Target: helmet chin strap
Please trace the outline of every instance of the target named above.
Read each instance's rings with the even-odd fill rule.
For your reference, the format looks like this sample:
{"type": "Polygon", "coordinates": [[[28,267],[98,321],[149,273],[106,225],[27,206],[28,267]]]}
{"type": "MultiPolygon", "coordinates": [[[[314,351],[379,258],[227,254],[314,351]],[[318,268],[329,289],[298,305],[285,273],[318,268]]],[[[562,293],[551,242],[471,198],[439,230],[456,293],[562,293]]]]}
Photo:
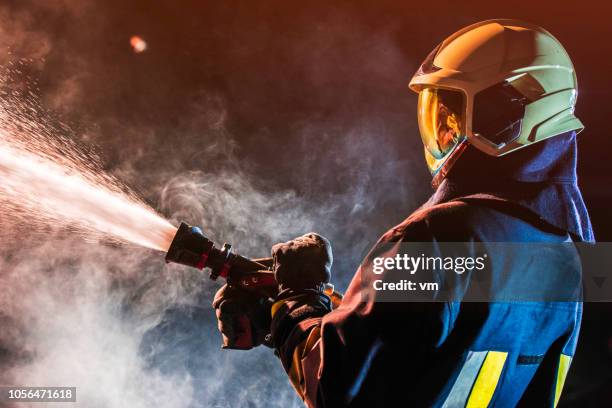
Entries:
{"type": "Polygon", "coordinates": [[[455,163],[459,158],[468,145],[468,139],[463,139],[451,153],[447,159],[442,166],[435,175],[431,182],[432,188],[437,189],[442,182],[446,177],[455,163]]]}

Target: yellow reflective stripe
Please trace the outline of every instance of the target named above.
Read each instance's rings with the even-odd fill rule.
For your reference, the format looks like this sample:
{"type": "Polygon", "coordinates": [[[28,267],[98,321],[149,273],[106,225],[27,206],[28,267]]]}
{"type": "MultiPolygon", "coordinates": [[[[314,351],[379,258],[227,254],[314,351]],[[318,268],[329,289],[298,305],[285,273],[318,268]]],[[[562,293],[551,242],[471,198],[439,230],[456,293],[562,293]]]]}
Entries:
{"type": "Polygon", "coordinates": [[[294,348],[292,356],[292,362],[288,374],[291,383],[298,394],[304,400],[305,393],[304,372],[303,374],[302,360],[314,347],[320,338],[320,327],[317,326],[311,330],[308,337],[294,348]]]}
{"type": "Polygon", "coordinates": [[[303,386],[304,384],[303,371],[301,363],[301,352],[304,346],[307,341],[307,339],[295,347],[292,357],[292,361],[290,369],[288,373],[289,379],[292,385],[300,397],[300,398],[304,399],[304,393],[303,386]]]}
{"type": "Polygon", "coordinates": [[[281,306],[290,301],[300,297],[301,295],[295,295],[279,301],[273,303],[271,307],[271,313],[272,319],[276,313],[281,306]]]}
{"type": "Polygon", "coordinates": [[[508,353],[507,352],[489,351],[484,361],[473,387],[466,405],[466,408],[484,408],[488,406],[492,398],[505,364],[508,353]]]}
{"type": "Polygon", "coordinates": [[[282,299],[281,301],[274,302],[271,307],[271,317],[273,318],[276,313],[281,306],[285,303],[282,299]]]}
{"type": "Polygon", "coordinates": [[[559,401],[564,385],[569,368],[571,363],[572,357],[567,355],[562,354],[560,355],[555,392],[555,396],[554,405],[556,407],[559,401]]]}
{"type": "Polygon", "coordinates": [[[468,351],[466,358],[454,384],[442,407],[443,408],[451,408],[464,407],[474,383],[488,352],[486,351],[468,351]]]}

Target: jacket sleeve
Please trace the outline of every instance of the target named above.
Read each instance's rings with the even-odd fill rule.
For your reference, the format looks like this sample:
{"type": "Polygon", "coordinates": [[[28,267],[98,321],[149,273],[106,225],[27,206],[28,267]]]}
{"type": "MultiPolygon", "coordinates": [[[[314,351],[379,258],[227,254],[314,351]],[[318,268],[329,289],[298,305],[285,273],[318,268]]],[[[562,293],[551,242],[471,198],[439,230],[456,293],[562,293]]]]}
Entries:
{"type": "MultiPolygon", "coordinates": [[[[377,377],[374,366],[382,353],[412,344],[415,350],[433,348],[440,344],[453,322],[456,312],[451,305],[440,302],[419,303],[413,302],[396,303],[378,302],[366,293],[363,270],[360,266],[348,288],[341,306],[332,312],[329,306],[329,299],[319,294],[298,295],[277,301],[272,308],[272,333],[276,350],[293,386],[308,407],[326,407],[345,406],[368,392],[368,377],[377,377]]],[[[409,235],[405,229],[393,229],[383,236],[375,248],[383,243],[431,239],[422,225],[418,230],[413,226],[409,235]]]]}
{"type": "MultiPolygon", "coordinates": [[[[307,402],[307,392],[306,375],[315,377],[302,365],[309,356],[316,356],[315,350],[320,342],[322,317],[331,311],[330,299],[326,295],[318,293],[301,293],[276,301],[272,307],[272,333],[275,349],[292,384],[300,397],[307,402]]],[[[312,402],[309,406],[315,406],[312,402]]],[[[312,380],[307,383],[312,384],[312,380]]]]}

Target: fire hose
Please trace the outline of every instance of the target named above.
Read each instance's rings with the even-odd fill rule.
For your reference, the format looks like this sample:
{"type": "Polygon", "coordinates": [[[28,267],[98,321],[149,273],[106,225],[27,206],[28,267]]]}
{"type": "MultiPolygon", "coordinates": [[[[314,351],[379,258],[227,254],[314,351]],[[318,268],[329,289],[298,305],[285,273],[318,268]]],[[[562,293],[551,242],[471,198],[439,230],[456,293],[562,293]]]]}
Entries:
{"type": "MultiPolygon", "coordinates": [[[[191,226],[183,222],[179,227],[165,258],[167,263],[176,263],[200,269],[210,268],[210,277],[213,281],[220,277],[225,279],[230,284],[273,298],[278,294],[278,287],[273,270],[273,258],[265,258],[251,259],[232,252],[232,244],[224,243],[220,249],[209,239],[205,236],[199,227],[191,226]]],[[[323,292],[330,297],[333,308],[338,307],[342,300],[342,294],[334,290],[334,286],[327,282],[323,292]]]]}

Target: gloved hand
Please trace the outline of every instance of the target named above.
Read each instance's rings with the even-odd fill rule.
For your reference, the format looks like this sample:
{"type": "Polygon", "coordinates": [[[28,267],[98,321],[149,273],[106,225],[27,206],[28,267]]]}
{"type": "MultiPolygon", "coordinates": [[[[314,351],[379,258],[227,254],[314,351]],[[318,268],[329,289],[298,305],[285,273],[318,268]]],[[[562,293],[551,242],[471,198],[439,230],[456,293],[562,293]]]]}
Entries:
{"type": "Polygon", "coordinates": [[[315,233],[308,233],[284,243],[278,243],[272,247],[272,254],[274,261],[275,277],[282,292],[289,289],[298,290],[322,290],[322,285],[329,282],[333,257],[330,243],[326,238],[315,233]]]}
{"type": "Polygon", "coordinates": [[[216,292],[212,305],[215,310],[218,321],[218,328],[222,335],[222,348],[247,350],[262,344],[271,346],[270,334],[272,300],[267,297],[260,296],[253,292],[239,287],[226,284],[216,292]]]}
{"type": "Polygon", "coordinates": [[[330,244],[327,239],[315,233],[309,233],[287,242],[274,245],[272,249],[275,277],[279,287],[279,292],[272,307],[272,324],[271,331],[273,344],[278,351],[283,344],[291,344],[292,332],[300,342],[302,339],[299,330],[293,330],[305,319],[323,316],[331,311],[331,300],[324,292],[324,283],[329,283],[333,258],[330,244]]]}

